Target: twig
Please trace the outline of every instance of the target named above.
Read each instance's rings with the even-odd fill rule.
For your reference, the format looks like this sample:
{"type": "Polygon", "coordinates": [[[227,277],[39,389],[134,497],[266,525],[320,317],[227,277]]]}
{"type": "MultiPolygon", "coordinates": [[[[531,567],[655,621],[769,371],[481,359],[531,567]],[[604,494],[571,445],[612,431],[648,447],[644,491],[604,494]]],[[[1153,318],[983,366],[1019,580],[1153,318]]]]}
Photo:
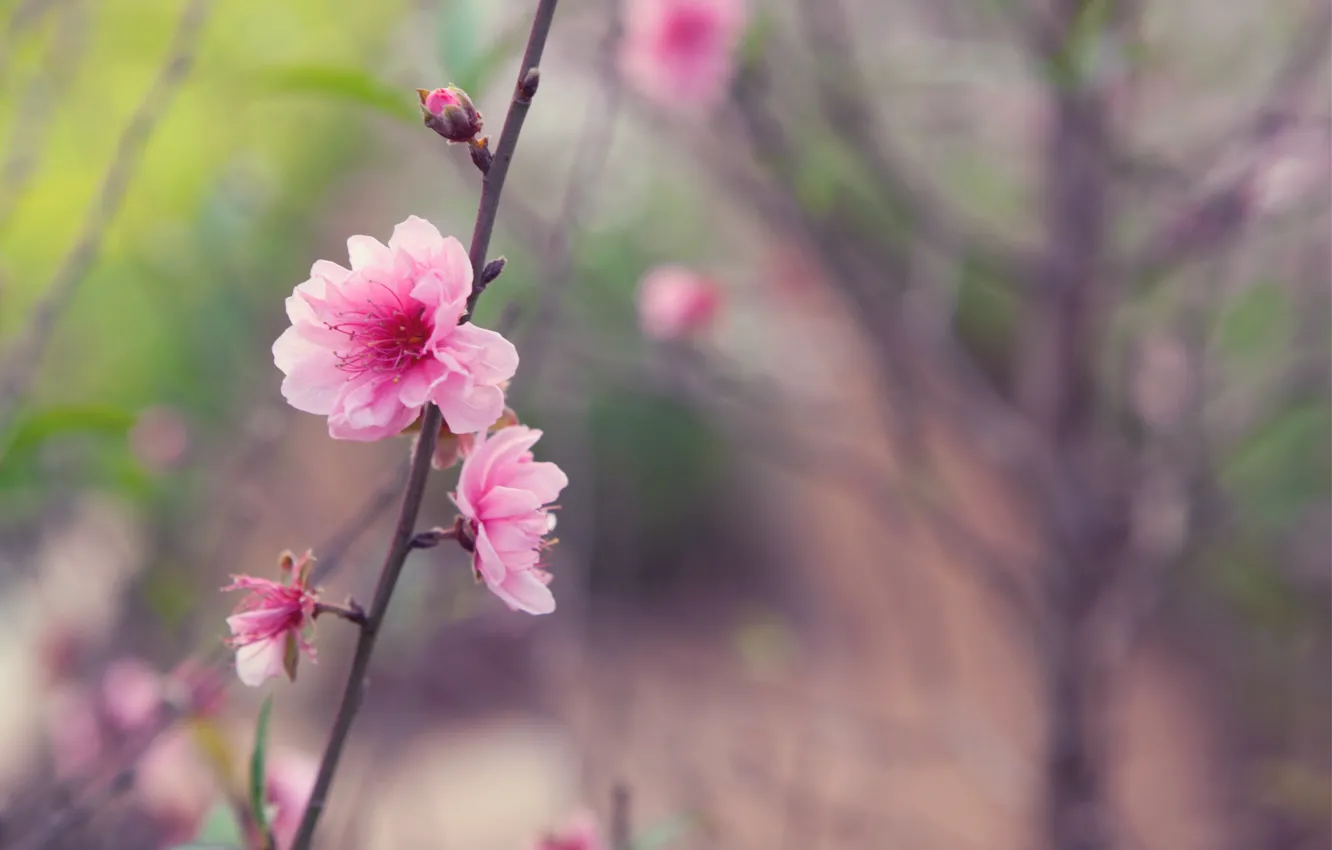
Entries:
{"type": "MultiPolygon", "coordinates": [[[[118,142],[98,195],[84,223],[81,234],[54,275],[43,297],[33,310],[22,333],[9,349],[0,378],[0,437],[7,433],[19,402],[34,378],[41,358],[50,340],[52,328],[96,258],[106,231],[122,204],[146,143],[193,63],[201,32],[212,0],[189,0],[170,43],[166,59],[153,83],[127,124],[118,142]]],[[[0,455],[5,450],[0,442],[0,455]]]]}
{"type": "Polygon", "coordinates": [[[490,168],[483,177],[483,185],[469,255],[476,284],[469,298],[461,321],[468,321],[474,312],[477,301],[486,288],[481,279],[496,218],[503,186],[516,149],[517,141],[539,81],[538,68],[553,19],[557,0],[541,0],[537,7],[512,98],[490,168]]]}
{"type": "MultiPolygon", "coordinates": [[[[413,547],[415,529],[431,467],[430,461],[443,419],[438,407],[428,404],[415,450],[400,513],[366,620],[361,629],[347,681],[310,798],[290,850],[309,850],[354,719],[364,696],[370,661],[401,570],[413,547]]],[[[540,0],[520,69],[514,94],[496,150],[495,159],[484,179],[469,255],[477,285],[469,299],[464,320],[470,316],[482,291],[479,284],[505,178],[536,86],[537,69],[558,0],[540,0]]]]}
{"type": "Polygon", "coordinates": [[[439,409],[432,404],[428,406],[422,421],[422,429],[412,459],[410,472],[397,522],[366,619],[361,629],[345,688],[312,792],[298,831],[292,843],[292,850],[309,850],[319,818],[323,811],[336,769],[364,694],[370,660],[399,576],[409,554],[416,521],[422,505],[430,469],[430,461],[442,421],[439,409]]]}
{"type": "MultiPolygon", "coordinates": [[[[36,73],[19,103],[13,122],[6,157],[0,169],[0,232],[4,228],[34,173],[43,144],[63,95],[76,75],[86,51],[87,12],[81,4],[69,3],[60,8],[55,30],[51,37],[44,68],[36,73]]],[[[4,79],[4,70],[0,66],[0,79],[4,79]]]]}

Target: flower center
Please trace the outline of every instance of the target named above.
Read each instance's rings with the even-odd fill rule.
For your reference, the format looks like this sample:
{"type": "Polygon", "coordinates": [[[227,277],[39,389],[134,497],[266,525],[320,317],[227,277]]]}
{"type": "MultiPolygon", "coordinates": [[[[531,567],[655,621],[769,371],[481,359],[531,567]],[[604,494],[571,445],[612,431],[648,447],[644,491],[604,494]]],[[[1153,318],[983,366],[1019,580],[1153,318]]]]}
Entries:
{"type": "Polygon", "coordinates": [[[676,10],[665,25],[662,35],[663,48],[673,53],[692,56],[707,52],[713,42],[716,25],[713,14],[710,10],[697,6],[690,6],[676,10]]]}
{"type": "Polygon", "coordinates": [[[404,299],[392,292],[392,298],[384,302],[368,301],[365,310],[344,313],[336,324],[328,324],[329,329],[347,335],[350,345],[338,355],[340,369],[356,374],[370,372],[387,373],[398,372],[419,360],[425,355],[432,328],[426,317],[426,306],[409,297],[404,299]]]}

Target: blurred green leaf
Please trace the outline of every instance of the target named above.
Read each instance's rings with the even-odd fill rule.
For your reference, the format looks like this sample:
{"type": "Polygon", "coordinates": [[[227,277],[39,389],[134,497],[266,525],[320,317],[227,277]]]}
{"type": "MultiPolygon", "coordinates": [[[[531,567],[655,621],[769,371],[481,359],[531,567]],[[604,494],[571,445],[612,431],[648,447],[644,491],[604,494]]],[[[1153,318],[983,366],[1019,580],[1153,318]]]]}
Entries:
{"type": "Polygon", "coordinates": [[[1114,0],[1085,0],[1061,49],[1044,64],[1047,78],[1059,87],[1071,89],[1086,86],[1096,75],[1099,65],[1106,61],[1106,53],[1110,48],[1106,41],[1109,16],[1114,0]]]}
{"type": "Polygon", "coordinates": [[[1260,549],[1252,545],[1235,544],[1224,551],[1218,551],[1213,559],[1214,569],[1213,575],[1218,590],[1243,617],[1269,631],[1289,630],[1298,626],[1302,611],[1301,598],[1282,577],[1280,573],[1260,549]]]}
{"type": "Polygon", "coordinates": [[[1299,511],[1314,500],[1325,498],[1332,486],[1332,454],[1328,445],[1328,436],[1332,428],[1332,416],[1323,399],[1290,407],[1280,412],[1253,431],[1233,453],[1221,470],[1221,482],[1240,504],[1245,516],[1262,525],[1276,527],[1283,526],[1295,519],[1299,511]]]}
{"type": "Polygon", "coordinates": [[[755,65],[763,58],[772,34],[776,28],[771,11],[759,8],[744,33],[737,51],[739,67],[747,67],[755,65]]]}
{"type": "Polygon", "coordinates": [[[179,846],[173,850],[184,850],[188,848],[240,848],[245,844],[240,826],[236,821],[236,816],[231,806],[225,803],[218,803],[210,809],[193,843],[179,846]]]}
{"type": "Polygon", "coordinates": [[[645,831],[631,842],[631,850],[660,850],[677,842],[696,829],[699,820],[691,814],[680,814],[654,826],[645,831]]]}
{"type": "Polygon", "coordinates": [[[259,712],[255,735],[255,739],[250,761],[248,793],[252,816],[261,834],[267,834],[269,827],[265,797],[266,781],[266,754],[268,746],[269,728],[273,698],[271,693],[264,701],[259,712]]]}
{"type": "Polygon", "coordinates": [[[1261,283],[1247,289],[1224,307],[1215,330],[1216,343],[1225,352],[1237,357],[1251,359],[1276,353],[1290,337],[1294,323],[1290,302],[1284,290],[1272,283],[1261,283]]]}
{"type": "Polygon", "coordinates": [[[455,83],[466,90],[466,86],[458,82],[477,61],[480,30],[479,3],[474,0],[451,0],[442,4],[436,21],[438,46],[441,62],[447,73],[454,75],[455,83]]]}
{"type": "Polygon", "coordinates": [[[516,53],[526,37],[527,27],[525,22],[518,22],[482,50],[480,32],[480,4],[473,0],[455,0],[444,5],[437,20],[438,42],[442,66],[450,78],[450,82],[474,96],[484,89],[509,57],[516,53]]]}
{"type": "Polygon", "coordinates": [[[7,444],[0,442],[0,464],[7,456],[31,453],[54,437],[76,433],[96,434],[117,437],[124,437],[135,422],[134,414],[119,408],[101,405],[54,405],[24,413],[14,426],[7,444]]]}
{"type": "Polygon", "coordinates": [[[319,95],[371,108],[383,114],[406,121],[414,120],[418,115],[417,100],[414,91],[389,85],[360,68],[349,67],[305,65],[269,69],[258,76],[259,89],[270,93],[319,95]]]}

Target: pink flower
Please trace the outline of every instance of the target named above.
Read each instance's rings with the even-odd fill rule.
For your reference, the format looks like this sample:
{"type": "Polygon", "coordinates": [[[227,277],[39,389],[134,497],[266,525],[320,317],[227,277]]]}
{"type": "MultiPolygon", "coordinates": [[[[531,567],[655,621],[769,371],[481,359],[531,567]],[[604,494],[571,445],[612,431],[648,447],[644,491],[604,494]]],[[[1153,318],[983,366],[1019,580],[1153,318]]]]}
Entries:
{"type": "MultiPolygon", "coordinates": [[[[451,467],[461,459],[469,455],[475,446],[476,434],[454,434],[445,425],[441,430],[432,458],[432,467],[438,470],[443,470],[451,467]]],[[[520,422],[512,409],[506,407],[499,420],[492,424],[487,430],[492,433],[520,422]]]]}
{"type": "Polygon", "coordinates": [[[680,110],[705,109],[716,105],[722,98],[733,74],[734,53],[746,22],[746,13],[743,0],[626,0],[625,30],[620,59],[621,70],[627,81],[642,94],[664,106],[680,110]]]}
{"type": "Polygon", "coordinates": [[[209,809],[217,798],[219,792],[214,774],[200,757],[191,731],[185,727],[174,727],[160,734],[137,761],[135,788],[138,802],[161,832],[165,847],[173,847],[189,840],[196,835],[209,809]]]}
{"type": "Polygon", "coordinates": [[[640,325],[644,333],[651,337],[662,340],[675,339],[699,331],[711,323],[721,305],[721,292],[714,282],[686,268],[678,266],[660,266],[648,273],[639,285],[638,308],[640,325]]]}
{"type": "Polygon", "coordinates": [[[314,263],[310,279],[299,285],[285,303],[292,324],[272,346],[276,365],[286,374],[281,393],[297,409],[329,417],[329,434],[335,438],[368,442],[396,435],[415,420],[429,401],[438,405],[451,429],[460,433],[480,430],[499,418],[505,404],[501,385],[515,374],[519,358],[514,346],[496,332],[458,323],[472,289],[472,271],[466,252],[454,237],[443,238],[432,224],[414,216],[397,225],[387,247],[368,235],[348,239],[351,271],[326,260],[314,263]]]}
{"type": "Polygon", "coordinates": [[[541,431],[515,424],[488,436],[480,434],[462,466],[453,499],[470,528],[473,542],[473,565],[477,576],[512,609],[534,614],[551,613],[556,603],[547,586],[551,577],[540,565],[540,553],[548,544],[544,536],[554,528],[554,518],[546,508],[569,482],[565,474],[552,462],[534,462],[530,448],[541,437],[541,431]]]}
{"type": "Polygon", "coordinates": [[[238,676],[245,685],[256,687],[269,677],[286,673],[291,680],[295,679],[298,650],[303,651],[313,660],[316,652],[303,633],[313,623],[317,598],[306,586],[309,568],[314,561],[308,552],[297,562],[289,553],[282,558],[282,569],[289,582],[285,584],[244,575],[234,575],[232,584],[223,591],[240,590],[249,592],[226,621],[233,635],[227,643],[236,649],[236,667],[238,676]]]}
{"type": "Polygon", "coordinates": [[[164,683],[157,671],[142,661],[134,658],[124,658],[111,663],[104,674],[102,682],[102,699],[108,716],[114,725],[123,732],[129,732],[144,728],[156,717],[163,704],[164,694],[164,683]]]}
{"type": "Polygon", "coordinates": [[[291,846],[313,789],[317,775],[319,764],[318,760],[302,752],[276,749],[269,754],[266,783],[266,801],[274,807],[271,826],[277,850],[285,850],[291,846]]]}
{"type": "Polygon", "coordinates": [[[533,846],[533,850],[607,850],[607,846],[602,837],[599,825],[595,816],[591,812],[583,811],[573,816],[562,829],[541,837],[533,846]]]}

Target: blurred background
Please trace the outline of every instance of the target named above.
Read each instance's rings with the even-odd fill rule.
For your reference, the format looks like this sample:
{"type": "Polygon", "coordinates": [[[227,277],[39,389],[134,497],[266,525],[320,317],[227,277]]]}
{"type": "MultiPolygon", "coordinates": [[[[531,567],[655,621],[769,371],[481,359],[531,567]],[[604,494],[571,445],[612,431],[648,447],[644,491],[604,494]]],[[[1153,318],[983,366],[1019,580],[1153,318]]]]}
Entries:
{"type": "MultiPolygon", "coordinates": [[[[317,845],[326,848],[525,848],[583,807],[628,826],[634,848],[901,848],[905,850],[1313,848],[1332,847],[1332,543],[1329,289],[1332,117],[1327,0],[1224,4],[1179,0],[658,0],[665,14],[730,15],[713,44],[681,23],[682,50],[720,55],[701,86],[659,86],[642,66],[646,1],[562,0],[490,248],[509,260],[476,317],[513,338],[524,358],[509,403],[545,434],[537,453],[569,472],[551,566],[559,611],[539,619],[511,612],[473,580],[464,553],[440,548],[411,556],[317,845]],[[667,329],[652,324],[639,282],[663,265],[694,288],[699,307],[667,329]]],[[[281,303],[318,257],[346,263],[345,240],[418,215],[467,240],[480,184],[466,153],[421,127],[416,87],[463,86],[499,134],[535,1],[0,0],[0,664],[0,848],[156,848],[224,833],[263,695],[273,692],[270,802],[309,784],[345,677],[354,631],[336,620],[319,626],[319,659],[295,683],[243,688],[222,645],[229,573],[271,574],[280,550],[314,548],[329,597],[368,599],[388,539],[410,441],[333,442],[323,421],[284,404],[269,346],[287,324],[281,303]]],[[[454,470],[433,475],[422,524],[449,524],[454,470]]]]}

